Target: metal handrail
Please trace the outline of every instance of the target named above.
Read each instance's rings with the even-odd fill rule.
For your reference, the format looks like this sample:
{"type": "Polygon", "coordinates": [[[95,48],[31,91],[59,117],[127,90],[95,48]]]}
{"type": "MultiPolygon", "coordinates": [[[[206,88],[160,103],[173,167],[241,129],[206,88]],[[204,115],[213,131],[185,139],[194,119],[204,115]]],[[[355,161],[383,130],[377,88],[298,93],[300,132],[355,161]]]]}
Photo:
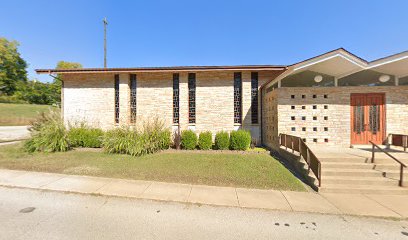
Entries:
{"type": "Polygon", "coordinates": [[[390,154],[371,141],[369,141],[372,145],[372,156],[371,163],[374,163],[375,159],[375,148],[377,148],[382,152],[384,153],[391,158],[400,164],[400,175],[399,186],[403,186],[403,168],[406,168],[407,166],[399,160],[390,154]]]}
{"type": "Polygon", "coordinates": [[[288,148],[292,150],[292,153],[296,152],[295,151],[299,152],[300,156],[304,158],[308,166],[308,171],[311,170],[317,179],[318,181],[318,185],[320,188],[321,184],[321,163],[316,156],[304,142],[300,137],[284,134],[279,134],[280,140],[280,145],[285,147],[287,151],[288,148]],[[290,139],[290,143],[289,145],[288,139],[290,139]]]}

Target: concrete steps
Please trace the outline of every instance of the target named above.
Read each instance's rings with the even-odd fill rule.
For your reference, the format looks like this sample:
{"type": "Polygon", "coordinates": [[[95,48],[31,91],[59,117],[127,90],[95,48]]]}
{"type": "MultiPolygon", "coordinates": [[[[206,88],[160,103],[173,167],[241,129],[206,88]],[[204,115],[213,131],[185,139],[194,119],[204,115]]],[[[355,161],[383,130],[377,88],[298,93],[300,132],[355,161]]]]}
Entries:
{"type": "Polygon", "coordinates": [[[353,177],[357,176],[360,177],[380,177],[382,176],[382,172],[378,171],[372,171],[374,170],[368,168],[366,169],[350,169],[344,168],[346,169],[338,168],[334,168],[332,169],[324,169],[322,172],[322,176],[323,178],[330,177],[346,177],[344,176],[353,177]]]}
{"type": "MultiPolygon", "coordinates": [[[[342,158],[324,158],[320,159],[322,166],[322,185],[319,189],[319,192],[328,193],[354,193],[377,194],[408,194],[408,189],[398,186],[399,182],[399,165],[389,159],[377,158],[375,164],[371,163],[371,159],[358,156],[354,157],[348,157],[350,156],[342,158]]],[[[408,180],[408,170],[406,176],[403,178],[408,180]]]]}
{"type": "Polygon", "coordinates": [[[380,176],[374,177],[359,177],[351,176],[353,177],[346,176],[348,177],[338,176],[327,176],[323,178],[322,177],[322,181],[323,185],[338,184],[351,185],[355,185],[376,186],[398,186],[398,182],[397,180],[385,178],[380,176]]]}

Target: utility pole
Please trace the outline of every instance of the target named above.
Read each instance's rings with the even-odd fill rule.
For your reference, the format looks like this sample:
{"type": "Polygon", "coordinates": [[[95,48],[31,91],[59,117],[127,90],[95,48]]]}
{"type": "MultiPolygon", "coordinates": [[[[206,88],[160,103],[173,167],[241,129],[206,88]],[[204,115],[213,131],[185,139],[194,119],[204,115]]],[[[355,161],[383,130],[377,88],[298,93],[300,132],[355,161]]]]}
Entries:
{"type": "Polygon", "coordinates": [[[104,29],[104,68],[107,68],[107,46],[106,41],[107,43],[106,38],[106,27],[108,23],[106,17],[103,19],[104,29]]]}

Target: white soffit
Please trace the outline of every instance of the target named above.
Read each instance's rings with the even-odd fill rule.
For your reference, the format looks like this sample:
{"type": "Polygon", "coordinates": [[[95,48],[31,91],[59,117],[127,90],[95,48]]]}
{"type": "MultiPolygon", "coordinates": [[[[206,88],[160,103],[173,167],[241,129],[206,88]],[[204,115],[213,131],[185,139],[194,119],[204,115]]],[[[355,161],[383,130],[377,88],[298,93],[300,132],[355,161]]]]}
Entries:
{"type": "Polygon", "coordinates": [[[341,55],[338,55],[334,57],[329,59],[315,64],[308,67],[307,70],[309,70],[329,75],[337,77],[337,76],[341,76],[359,69],[364,69],[359,65],[355,63],[346,58],[341,55]]]}
{"type": "Polygon", "coordinates": [[[399,77],[406,76],[408,75],[408,56],[406,56],[400,58],[388,61],[382,62],[384,63],[375,64],[375,62],[371,63],[369,68],[375,71],[392,75],[395,75],[399,77]]]}

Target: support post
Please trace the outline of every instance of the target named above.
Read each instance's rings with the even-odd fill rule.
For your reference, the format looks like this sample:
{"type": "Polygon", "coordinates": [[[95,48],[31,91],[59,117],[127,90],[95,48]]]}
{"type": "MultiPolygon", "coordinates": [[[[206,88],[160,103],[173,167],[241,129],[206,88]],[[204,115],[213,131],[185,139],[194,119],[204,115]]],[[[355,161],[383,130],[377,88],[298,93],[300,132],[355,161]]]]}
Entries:
{"type": "Polygon", "coordinates": [[[403,166],[401,163],[400,168],[400,177],[399,186],[402,187],[403,185],[403,166]]]}
{"type": "Polygon", "coordinates": [[[372,156],[371,163],[374,163],[375,157],[375,147],[376,146],[372,145],[372,156]]]}

